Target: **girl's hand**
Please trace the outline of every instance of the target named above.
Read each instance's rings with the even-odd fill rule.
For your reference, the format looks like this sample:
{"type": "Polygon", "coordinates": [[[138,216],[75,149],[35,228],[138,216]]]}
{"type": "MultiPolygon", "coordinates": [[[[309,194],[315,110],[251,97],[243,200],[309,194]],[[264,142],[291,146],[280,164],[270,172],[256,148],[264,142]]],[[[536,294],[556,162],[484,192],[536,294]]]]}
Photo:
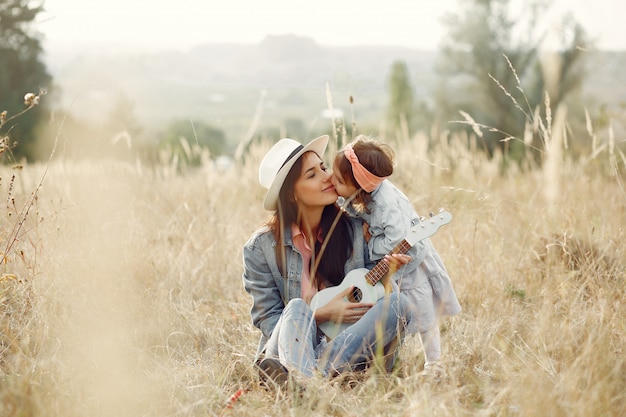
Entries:
{"type": "Polygon", "coordinates": [[[388,254],[382,259],[390,266],[390,270],[396,270],[408,263],[412,260],[411,256],[404,254],[388,254]]]}
{"type": "Polygon", "coordinates": [[[411,261],[411,257],[405,254],[395,254],[389,255],[390,254],[384,256],[384,262],[388,264],[389,266],[388,272],[385,275],[381,280],[382,285],[385,289],[385,294],[391,294],[393,286],[392,288],[391,280],[394,273],[401,267],[405,264],[411,261]]]}

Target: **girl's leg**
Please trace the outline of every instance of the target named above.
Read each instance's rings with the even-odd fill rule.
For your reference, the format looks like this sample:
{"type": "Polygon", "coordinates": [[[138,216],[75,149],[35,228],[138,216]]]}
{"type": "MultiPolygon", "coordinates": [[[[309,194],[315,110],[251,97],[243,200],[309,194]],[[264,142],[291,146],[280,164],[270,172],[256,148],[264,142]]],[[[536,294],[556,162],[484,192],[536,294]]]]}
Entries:
{"type": "Polygon", "coordinates": [[[422,343],[424,350],[426,364],[432,363],[441,360],[441,347],[440,330],[438,325],[435,325],[434,327],[424,332],[419,333],[422,343]]]}
{"type": "Polygon", "coordinates": [[[446,373],[445,367],[441,362],[441,343],[439,326],[435,325],[434,327],[425,332],[420,332],[419,334],[424,348],[425,360],[423,375],[436,381],[439,381],[445,377],[446,373]]]}
{"type": "Polygon", "coordinates": [[[286,366],[289,370],[294,370],[306,376],[312,376],[316,368],[316,362],[315,351],[317,326],[312,311],[305,301],[298,298],[290,301],[285,308],[266,346],[266,357],[278,357],[281,363],[286,366]]]}
{"type": "Polygon", "coordinates": [[[402,335],[405,325],[410,319],[411,314],[405,296],[398,293],[392,293],[379,300],[359,321],[342,332],[328,344],[321,358],[321,371],[326,376],[350,370],[369,361],[374,357],[377,347],[384,348],[402,335]]]}

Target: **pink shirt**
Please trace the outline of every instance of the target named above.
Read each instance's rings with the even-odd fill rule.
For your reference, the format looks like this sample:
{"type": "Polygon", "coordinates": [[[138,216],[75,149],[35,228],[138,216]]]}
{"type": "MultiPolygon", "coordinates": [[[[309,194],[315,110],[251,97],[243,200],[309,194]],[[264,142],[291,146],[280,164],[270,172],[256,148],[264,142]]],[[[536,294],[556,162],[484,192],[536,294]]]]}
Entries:
{"type": "Polygon", "coordinates": [[[316,287],[310,276],[310,262],[312,254],[312,251],[305,236],[296,224],[292,224],[291,229],[293,242],[296,248],[298,249],[302,256],[303,266],[301,276],[301,297],[308,303],[314,295],[318,292],[316,287]]]}

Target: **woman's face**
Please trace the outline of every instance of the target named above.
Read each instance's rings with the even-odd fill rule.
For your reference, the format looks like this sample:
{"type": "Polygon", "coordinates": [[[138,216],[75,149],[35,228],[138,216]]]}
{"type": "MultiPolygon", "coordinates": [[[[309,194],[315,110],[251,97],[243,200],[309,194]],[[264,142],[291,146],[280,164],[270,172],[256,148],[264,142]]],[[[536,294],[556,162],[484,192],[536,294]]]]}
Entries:
{"type": "Polygon", "coordinates": [[[339,195],[347,199],[357,192],[358,188],[353,185],[348,181],[342,177],[339,168],[338,163],[336,160],[333,165],[333,171],[331,181],[338,195],[339,195]]]}
{"type": "Polygon", "coordinates": [[[331,176],[320,157],[315,152],[307,152],[302,157],[302,170],[300,175],[294,185],[294,194],[297,203],[300,208],[326,206],[336,202],[338,195],[330,180],[331,176]]]}

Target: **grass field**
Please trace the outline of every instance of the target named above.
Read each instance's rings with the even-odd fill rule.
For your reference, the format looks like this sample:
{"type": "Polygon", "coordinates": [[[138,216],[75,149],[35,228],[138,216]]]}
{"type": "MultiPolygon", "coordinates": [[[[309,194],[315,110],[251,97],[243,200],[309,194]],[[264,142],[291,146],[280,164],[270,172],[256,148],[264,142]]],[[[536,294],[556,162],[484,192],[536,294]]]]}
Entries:
{"type": "Polygon", "coordinates": [[[0,283],[0,415],[5,416],[316,416],[626,416],[626,327],[625,284],[626,194],[622,180],[624,158],[606,136],[598,139],[607,146],[591,158],[576,160],[548,146],[543,169],[501,171],[500,156],[491,160],[472,150],[472,140],[430,141],[420,136],[396,145],[397,170],[392,180],[408,194],[420,214],[443,207],[455,217],[432,238],[452,277],[464,311],[442,322],[442,339],[448,378],[439,384],[426,383],[419,375],[424,359],[418,342],[409,339],[402,349],[398,371],[389,375],[372,370],[357,381],[312,379],[303,394],[264,391],[251,367],[259,335],[248,318],[251,300],[242,287],[241,245],[268,216],[262,209],[263,190],[257,183],[257,165],[270,144],[254,144],[245,161],[223,172],[208,162],[196,169],[178,167],[173,163],[150,167],[138,163],[97,159],[76,161],[64,158],[61,145],[51,163],[0,168],[2,205],[0,244],[5,256],[0,283]]]}

